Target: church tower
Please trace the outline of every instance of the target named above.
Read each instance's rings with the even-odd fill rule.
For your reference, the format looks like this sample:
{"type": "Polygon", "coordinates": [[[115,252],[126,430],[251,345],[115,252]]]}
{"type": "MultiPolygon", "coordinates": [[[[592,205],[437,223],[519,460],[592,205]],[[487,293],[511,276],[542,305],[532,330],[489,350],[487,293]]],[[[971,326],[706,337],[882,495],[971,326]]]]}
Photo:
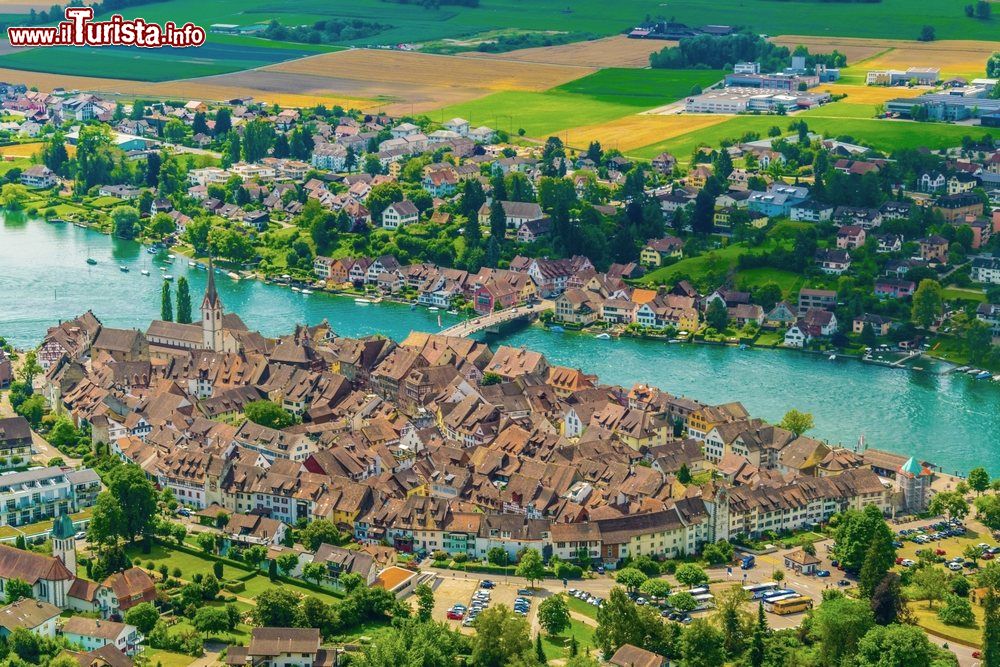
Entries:
{"type": "Polygon", "coordinates": [[[203,348],[217,352],[222,351],[223,345],[223,307],[215,286],[213,265],[210,258],[208,269],[208,283],[201,307],[201,314],[203,334],[203,348]]]}
{"type": "Polygon", "coordinates": [[[76,555],[75,530],[72,521],[68,515],[64,514],[57,517],[51,530],[52,548],[53,556],[61,560],[68,570],[72,573],[76,574],[76,555]]]}

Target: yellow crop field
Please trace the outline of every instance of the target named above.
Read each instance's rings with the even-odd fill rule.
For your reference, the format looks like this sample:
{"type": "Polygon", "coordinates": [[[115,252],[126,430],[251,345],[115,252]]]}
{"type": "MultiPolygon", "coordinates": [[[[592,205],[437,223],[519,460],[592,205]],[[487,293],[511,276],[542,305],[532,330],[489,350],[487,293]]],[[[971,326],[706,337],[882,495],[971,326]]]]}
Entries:
{"type": "Polygon", "coordinates": [[[846,102],[857,104],[879,104],[891,99],[902,97],[912,97],[924,94],[926,90],[916,88],[896,87],[885,87],[843,84],[822,84],[814,90],[829,92],[834,95],[847,95],[846,102]]]}
{"type": "Polygon", "coordinates": [[[470,57],[500,60],[596,67],[600,68],[613,67],[635,67],[640,68],[649,66],[649,54],[678,43],[669,41],[630,39],[621,35],[611,37],[548,47],[529,48],[494,54],[486,53],[474,53],[462,54],[470,57]]]}
{"type": "Polygon", "coordinates": [[[43,145],[39,142],[16,144],[0,147],[0,156],[7,158],[25,158],[30,157],[40,150],[43,145]]]}
{"type": "Polygon", "coordinates": [[[568,146],[585,150],[591,141],[599,141],[603,147],[627,151],[657,143],[661,141],[719,124],[731,119],[731,116],[713,115],[665,115],[644,114],[629,116],[604,123],[570,129],[560,134],[568,146]]]}

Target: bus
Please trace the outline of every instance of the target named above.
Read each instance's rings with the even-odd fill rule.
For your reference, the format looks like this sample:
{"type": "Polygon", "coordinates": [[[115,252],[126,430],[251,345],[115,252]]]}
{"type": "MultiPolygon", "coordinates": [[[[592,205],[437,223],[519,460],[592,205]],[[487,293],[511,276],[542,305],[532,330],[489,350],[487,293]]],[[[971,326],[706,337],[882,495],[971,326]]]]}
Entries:
{"type": "Polygon", "coordinates": [[[765,611],[772,612],[776,604],[792,599],[803,597],[797,593],[792,593],[790,594],[782,595],[765,599],[763,604],[765,611]]]}
{"type": "Polygon", "coordinates": [[[782,600],[775,603],[771,611],[778,615],[784,615],[798,613],[810,610],[813,606],[813,602],[811,598],[803,596],[782,600]]]}
{"type": "Polygon", "coordinates": [[[754,584],[743,586],[743,590],[751,597],[754,599],[762,599],[765,595],[778,588],[778,584],[774,582],[766,582],[764,583],[754,584]]]}
{"type": "Polygon", "coordinates": [[[714,605],[714,595],[707,593],[692,596],[697,604],[696,609],[701,610],[707,609],[714,605]]]}
{"type": "Polygon", "coordinates": [[[709,593],[710,590],[708,586],[700,586],[687,590],[689,591],[685,591],[695,597],[709,593]]]}
{"type": "Polygon", "coordinates": [[[764,593],[757,599],[762,599],[766,603],[770,599],[781,596],[785,596],[797,593],[792,589],[775,589],[764,593]]]}

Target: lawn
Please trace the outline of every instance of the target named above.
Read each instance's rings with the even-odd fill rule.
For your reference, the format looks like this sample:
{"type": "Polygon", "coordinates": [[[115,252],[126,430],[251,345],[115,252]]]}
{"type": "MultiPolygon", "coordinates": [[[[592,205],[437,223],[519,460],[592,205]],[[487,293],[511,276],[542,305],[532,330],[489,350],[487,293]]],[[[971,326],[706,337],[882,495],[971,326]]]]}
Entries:
{"type": "Polygon", "coordinates": [[[947,287],[942,290],[942,295],[945,300],[966,300],[980,302],[986,302],[986,295],[982,290],[954,287],[947,287]]]}
{"type": "Polygon", "coordinates": [[[678,276],[685,275],[695,282],[702,282],[710,276],[723,277],[736,267],[738,259],[741,255],[751,252],[761,252],[772,246],[776,241],[770,243],[752,250],[742,243],[733,243],[725,247],[707,252],[699,256],[683,259],[671,265],[654,270],[646,274],[639,282],[644,285],[653,285],[668,284],[674,282],[678,276]]]}
{"type": "Polygon", "coordinates": [[[961,643],[978,647],[982,645],[982,634],[981,625],[983,621],[983,609],[978,605],[972,603],[972,608],[977,620],[977,627],[967,627],[946,625],[938,618],[937,613],[943,603],[938,602],[933,609],[929,609],[925,601],[908,603],[908,607],[913,615],[917,625],[939,636],[961,643]]]}
{"type": "Polygon", "coordinates": [[[588,617],[596,619],[597,613],[597,608],[590,604],[567,594],[564,596],[566,600],[568,608],[572,611],[588,617]]]}
{"type": "Polygon", "coordinates": [[[279,588],[292,591],[297,594],[313,596],[328,604],[335,604],[339,599],[331,594],[317,592],[305,587],[279,581],[272,581],[263,573],[245,582],[245,590],[237,595],[243,597],[250,598],[254,598],[264,591],[275,588],[279,588]]]}
{"type": "MultiPolygon", "coordinates": [[[[179,568],[184,579],[191,580],[195,574],[205,575],[213,573],[213,561],[180,551],[168,548],[160,544],[153,544],[149,554],[144,554],[139,546],[135,545],[129,548],[128,555],[135,563],[144,566],[151,560],[157,568],[162,564],[166,564],[172,572],[174,568],[179,568]]],[[[239,570],[226,565],[224,574],[227,579],[246,574],[245,570],[239,570]]]]}
{"type": "MultiPolygon", "coordinates": [[[[810,130],[828,137],[845,138],[873,146],[884,151],[893,151],[898,149],[925,147],[932,149],[939,149],[960,144],[962,136],[982,137],[990,128],[964,126],[939,123],[920,123],[862,118],[833,118],[817,116],[804,116],[810,130]]],[[[749,131],[766,137],[769,128],[776,126],[785,130],[792,119],[774,116],[731,116],[723,123],[703,128],[637,149],[629,151],[629,155],[641,158],[651,159],[663,151],[669,151],[682,160],[687,159],[698,146],[705,145],[716,148],[723,140],[737,140],[749,131]]]]}
{"type": "Polygon", "coordinates": [[[802,286],[804,279],[802,275],[789,271],[767,267],[762,267],[737,271],[735,278],[735,283],[741,290],[748,291],[753,288],[763,286],[770,283],[778,284],[786,298],[795,295],[802,286]]]}
{"type": "Polygon", "coordinates": [[[182,654],[168,651],[151,649],[146,647],[141,655],[146,659],[146,664],[156,667],[186,667],[194,662],[195,658],[182,654]]]}
{"type": "Polygon", "coordinates": [[[627,104],[646,109],[676,101],[690,94],[696,85],[703,88],[722,80],[725,72],[712,70],[661,70],[626,68],[607,68],[559,86],[552,90],[588,96],[592,99],[627,104]]]}
{"type": "MultiPolygon", "coordinates": [[[[544,633],[542,644],[545,655],[548,660],[568,658],[569,641],[572,636],[577,640],[579,654],[583,654],[594,647],[594,639],[595,627],[576,619],[570,618],[570,627],[554,637],[544,633]]],[[[577,611],[573,602],[590,606],[577,599],[566,596],[570,610],[577,611]]]]}
{"type": "Polygon", "coordinates": [[[543,138],[567,129],[605,122],[635,113],[636,107],[632,104],[602,100],[556,90],[543,92],[505,91],[443,108],[429,114],[434,120],[445,119],[458,116],[467,119],[474,125],[484,124],[516,134],[522,129],[528,137],[543,138]]]}

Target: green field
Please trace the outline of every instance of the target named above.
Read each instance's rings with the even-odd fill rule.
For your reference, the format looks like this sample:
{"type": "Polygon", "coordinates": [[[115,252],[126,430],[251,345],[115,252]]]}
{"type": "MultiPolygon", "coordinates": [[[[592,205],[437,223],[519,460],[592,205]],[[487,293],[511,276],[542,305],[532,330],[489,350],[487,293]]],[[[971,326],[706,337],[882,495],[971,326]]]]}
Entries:
{"type": "MultiPolygon", "coordinates": [[[[834,118],[815,116],[805,116],[810,130],[832,138],[849,138],[887,152],[905,148],[927,147],[933,150],[959,145],[963,136],[980,137],[989,133],[990,128],[933,123],[921,123],[854,118],[834,118]]],[[[694,149],[701,145],[716,147],[724,140],[738,140],[744,133],[752,131],[766,137],[769,128],[776,125],[784,130],[794,120],[786,117],[745,115],[732,117],[724,122],[631,151],[629,155],[650,159],[664,151],[669,151],[683,160],[690,156],[694,149]]]]}
{"type": "Polygon", "coordinates": [[[702,255],[683,259],[669,266],[656,269],[648,273],[639,280],[641,284],[648,286],[673,283],[680,275],[688,276],[695,282],[703,280],[710,274],[722,274],[723,276],[735,267],[740,255],[750,252],[743,244],[733,244],[723,248],[711,251],[702,255]]]}
{"type": "Polygon", "coordinates": [[[608,68],[562,85],[552,90],[586,96],[594,100],[625,104],[647,109],[673,102],[691,93],[693,86],[706,87],[721,80],[725,72],[714,70],[660,70],[625,68],[608,68]]]}
{"type": "Polygon", "coordinates": [[[735,276],[735,283],[739,289],[746,291],[772,283],[778,284],[786,298],[795,295],[802,286],[804,279],[802,275],[789,271],[767,267],[739,270],[735,276]]]}
{"type": "Polygon", "coordinates": [[[556,91],[536,92],[507,91],[492,94],[475,100],[443,108],[428,114],[434,120],[445,119],[458,116],[468,119],[473,125],[484,124],[516,134],[519,128],[524,130],[528,137],[544,137],[566,129],[605,122],[635,113],[635,106],[619,102],[604,101],[580,95],[556,91]]]}

